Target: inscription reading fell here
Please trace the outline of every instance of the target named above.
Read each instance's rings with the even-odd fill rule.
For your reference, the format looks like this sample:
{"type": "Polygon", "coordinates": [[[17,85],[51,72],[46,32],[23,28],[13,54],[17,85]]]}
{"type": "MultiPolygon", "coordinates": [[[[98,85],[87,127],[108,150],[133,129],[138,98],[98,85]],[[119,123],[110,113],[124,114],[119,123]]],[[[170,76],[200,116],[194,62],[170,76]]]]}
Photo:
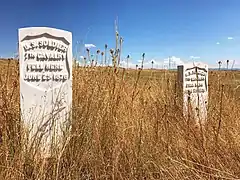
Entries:
{"type": "Polygon", "coordinates": [[[43,34],[39,36],[29,36],[24,38],[21,42],[21,47],[24,55],[24,62],[22,71],[23,75],[23,80],[28,84],[34,87],[44,90],[50,89],[59,86],[64,82],[69,79],[70,74],[69,70],[68,59],[67,55],[69,43],[62,39],[56,38],[47,34],[43,34]]]}

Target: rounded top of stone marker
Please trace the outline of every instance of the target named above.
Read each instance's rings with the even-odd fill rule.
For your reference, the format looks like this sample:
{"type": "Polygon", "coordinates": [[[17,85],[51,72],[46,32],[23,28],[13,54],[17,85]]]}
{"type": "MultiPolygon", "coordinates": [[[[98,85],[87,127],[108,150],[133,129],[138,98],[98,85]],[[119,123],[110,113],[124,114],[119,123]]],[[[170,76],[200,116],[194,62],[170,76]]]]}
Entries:
{"type": "Polygon", "coordinates": [[[60,29],[52,27],[47,27],[35,26],[33,27],[23,27],[18,29],[19,31],[26,30],[40,30],[38,29],[45,30],[50,30],[59,31],[72,33],[70,31],[62,29],[60,29]]]}
{"type": "Polygon", "coordinates": [[[64,37],[65,38],[69,41],[73,40],[72,39],[72,32],[66,30],[54,28],[52,27],[23,27],[18,29],[18,33],[20,37],[29,36],[34,36],[45,33],[53,35],[60,37],[64,37]]]}

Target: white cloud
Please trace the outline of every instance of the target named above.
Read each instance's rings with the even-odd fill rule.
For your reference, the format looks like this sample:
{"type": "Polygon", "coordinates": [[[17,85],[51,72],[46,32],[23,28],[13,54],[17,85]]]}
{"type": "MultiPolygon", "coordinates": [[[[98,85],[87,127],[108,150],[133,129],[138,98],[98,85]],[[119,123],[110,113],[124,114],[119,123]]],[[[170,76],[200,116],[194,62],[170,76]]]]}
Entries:
{"type": "Polygon", "coordinates": [[[81,59],[84,59],[84,56],[80,56],[81,59]]]}
{"type": "Polygon", "coordinates": [[[228,40],[233,40],[233,37],[228,37],[228,40]]]}
{"type": "Polygon", "coordinates": [[[177,67],[177,65],[181,65],[185,63],[183,62],[185,61],[181,60],[182,59],[174,56],[172,56],[170,57],[165,59],[164,60],[165,63],[169,64],[169,58],[170,58],[170,62],[171,64],[175,64],[177,67]]]}
{"type": "Polygon", "coordinates": [[[190,56],[190,59],[200,59],[200,57],[196,56],[190,56]]]}
{"type": "MultiPolygon", "coordinates": [[[[135,69],[136,68],[136,64],[133,63],[129,60],[128,64],[126,60],[124,60],[122,61],[121,62],[120,66],[124,68],[128,68],[127,67],[131,69],[135,69]]],[[[140,67],[139,64],[140,63],[137,63],[139,67],[140,67]]]]}
{"type": "MultiPolygon", "coordinates": [[[[238,68],[240,68],[240,60],[230,60],[229,58],[229,69],[232,69],[233,66],[233,69],[238,68]]],[[[213,63],[209,63],[208,66],[208,68],[218,68],[219,66],[218,61],[219,63],[219,60],[216,60],[214,64],[213,63]]],[[[223,63],[221,64],[221,68],[227,68],[227,60],[225,59],[220,61],[223,63]]]]}
{"type": "MultiPolygon", "coordinates": [[[[184,61],[179,58],[172,56],[172,57],[164,59],[145,59],[144,63],[143,64],[143,68],[146,69],[151,69],[152,67],[158,69],[168,69],[169,65],[169,61],[170,59],[170,64],[171,68],[177,68],[177,64],[178,65],[184,64],[184,61]],[[153,65],[152,63],[153,61],[153,65]]],[[[128,67],[134,69],[136,68],[136,64],[137,64],[140,69],[142,61],[143,60],[139,60],[135,61],[136,63],[132,63],[129,59],[128,67]]],[[[121,67],[127,68],[127,61],[125,60],[121,62],[121,67]]]]}
{"type": "MultiPolygon", "coordinates": [[[[162,59],[145,59],[143,66],[144,66],[144,69],[151,69],[153,65],[153,68],[156,69],[168,69],[169,65],[169,56],[168,58],[162,59]],[[153,64],[152,63],[153,61],[153,64]]],[[[136,65],[138,65],[138,68],[141,68],[141,64],[142,60],[132,61],[130,57],[128,64],[126,59],[121,61],[120,64],[121,67],[125,68],[136,69],[136,65]]],[[[172,68],[176,69],[178,65],[184,65],[182,64],[193,62],[191,59],[186,61],[174,56],[173,56],[171,57],[170,58],[170,65],[172,70],[172,68]]],[[[233,68],[240,68],[240,60],[229,60],[229,69],[233,68]]],[[[207,63],[209,68],[218,68],[218,61],[214,62],[216,63],[207,63]]],[[[226,60],[222,60],[222,68],[226,68],[227,66],[226,60]]],[[[76,62],[79,63],[81,66],[81,60],[80,62],[76,62]]],[[[112,65],[111,62],[110,65],[112,65]]],[[[196,61],[195,63],[197,63],[196,61]]]]}
{"type": "Polygon", "coordinates": [[[97,47],[93,44],[85,44],[85,48],[94,48],[97,47]]]}
{"type": "MultiPolygon", "coordinates": [[[[232,67],[235,68],[240,68],[240,60],[229,60],[229,66],[230,70],[232,67]]],[[[225,63],[226,63],[226,62],[225,61],[225,63]]]]}
{"type": "Polygon", "coordinates": [[[221,43],[217,42],[216,44],[219,45],[221,43]]]}

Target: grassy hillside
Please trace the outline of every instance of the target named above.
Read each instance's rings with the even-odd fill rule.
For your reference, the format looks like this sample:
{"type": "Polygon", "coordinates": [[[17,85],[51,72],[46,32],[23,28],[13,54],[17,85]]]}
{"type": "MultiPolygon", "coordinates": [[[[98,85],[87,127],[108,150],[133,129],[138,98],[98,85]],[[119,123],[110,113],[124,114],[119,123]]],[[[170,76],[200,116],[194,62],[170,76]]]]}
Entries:
{"type": "Polygon", "coordinates": [[[36,148],[28,152],[24,151],[25,142],[23,138],[23,132],[19,114],[19,74],[17,61],[0,61],[0,130],[2,138],[0,144],[0,179],[86,179],[193,179],[240,179],[240,72],[222,71],[210,71],[209,76],[209,101],[208,120],[204,127],[196,128],[192,119],[183,119],[179,104],[181,97],[178,96],[178,89],[176,85],[176,71],[152,70],[120,70],[116,75],[111,68],[74,68],[73,73],[73,127],[71,135],[67,136],[65,148],[61,150],[53,149],[52,158],[44,159],[38,156],[36,148]]]}

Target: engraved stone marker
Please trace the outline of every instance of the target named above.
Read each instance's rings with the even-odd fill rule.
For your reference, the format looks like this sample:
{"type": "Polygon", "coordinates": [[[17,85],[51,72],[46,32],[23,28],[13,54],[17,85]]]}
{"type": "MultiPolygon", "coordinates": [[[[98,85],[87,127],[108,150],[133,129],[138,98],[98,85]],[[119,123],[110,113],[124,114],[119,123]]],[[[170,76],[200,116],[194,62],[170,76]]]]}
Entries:
{"type": "Polygon", "coordinates": [[[197,123],[204,123],[204,122],[207,118],[208,93],[208,65],[201,63],[188,63],[190,64],[186,64],[179,66],[178,67],[178,80],[180,83],[182,89],[181,89],[183,97],[183,109],[184,115],[188,116],[191,112],[197,123]]]}
{"type": "Polygon", "coordinates": [[[19,50],[20,72],[20,91],[21,117],[29,134],[29,144],[34,142],[37,144],[38,139],[42,139],[42,151],[45,153],[49,153],[51,143],[61,144],[62,132],[71,118],[72,96],[72,33],[67,31],[45,27],[31,27],[27,28],[23,28],[19,29],[19,50]]]}

